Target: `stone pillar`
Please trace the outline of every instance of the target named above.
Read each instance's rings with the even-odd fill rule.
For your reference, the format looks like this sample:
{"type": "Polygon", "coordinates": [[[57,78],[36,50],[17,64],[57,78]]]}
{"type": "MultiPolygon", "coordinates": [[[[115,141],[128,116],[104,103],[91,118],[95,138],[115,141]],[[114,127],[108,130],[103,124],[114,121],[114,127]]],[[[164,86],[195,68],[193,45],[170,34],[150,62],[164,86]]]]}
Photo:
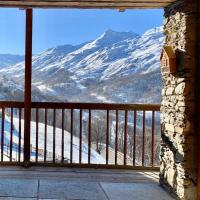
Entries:
{"type": "Polygon", "coordinates": [[[196,186],[197,182],[197,175],[196,149],[197,131],[195,127],[196,114],[195,110],[196,88],[196,69],[197,65],[196,52],[196,46],[197,39],[196,35],[197,15],[197,6],[194,0],[177,1],[177,2],[165,9],[164,33],[166,37],[165,40],[165,45],[173,47],[177,57],[177,72],[173,74],[162,74],[163,82],[162,96],[161,113],[162,135],[160,159],[161,159],[160,178],[160,184],[178,198],[176,199],[191,200],[196,200],[197,198],[196,186]]]}

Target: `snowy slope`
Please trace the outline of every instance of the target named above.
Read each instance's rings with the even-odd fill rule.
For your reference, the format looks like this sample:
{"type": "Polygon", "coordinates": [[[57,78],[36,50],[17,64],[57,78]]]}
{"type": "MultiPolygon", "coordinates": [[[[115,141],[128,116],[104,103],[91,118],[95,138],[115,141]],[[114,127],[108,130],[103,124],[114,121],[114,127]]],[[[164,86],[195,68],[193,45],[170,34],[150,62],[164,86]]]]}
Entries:
{"type": "MultiPolygon", "coordinates": [[[[13,159],[15,159],[17,154],[18,149],[19,137],[19,119],[17,118],[13,118],[14,129],[13,132],[13,159]]],[[[38,133],[39,155],[39,160],[43,160],[44,159],[44,155],[39,152],[44,152],[44,124],[39,122],[38,127],[38,133]]],[[[47,160],[52,160],[53,148],[53,127],[51,126],[47,126],[47,134],[48,132],[47,141],[47,150],[49,157],[47,157],[47,160]]],[[[35,160],[35,155],[36,139],[35,135],[36,131],[36,124],[35,122],[31,122],[31,144],[32,146],[31,159],[35,160]]],[[[61,146],[62,130],[58,128],[56,128],[56,158],[61,159],[61,146]]],[[[79,138],[78,138],[74,136],[73,139],[73,162],[78,164],[79,160],[79,138]]],[[[5,120],[4,135],[4,144],[8,145],[9,147],[10,139],[10,121],[9,117],[6,116],[5,120]]],[[[65,152],[64,154],[65,160],[69,160],[70,158],[70,150],[65,147],[70,147],[70,135],[71,134],[66,131],[64,132],[65,152]]],[[[91,149],[91,163],[99,164],[103,164],[106,162],[105,161],[95,150],[91,149]]],[[[87,164],[88,160],[88,148],[86,144],[82,142],[82,162],[87,164]]],[[[23,139],[24,131],[23,126],[24,128],[24,122],[22,119],[22,140],[21,138],[22,147],[23,149],[23,139]]],[[[7,149],[5,146],[5,153],[7,149]]],[[[0,117],[0,121],[1,123],[1,119],[0,117]]]]}

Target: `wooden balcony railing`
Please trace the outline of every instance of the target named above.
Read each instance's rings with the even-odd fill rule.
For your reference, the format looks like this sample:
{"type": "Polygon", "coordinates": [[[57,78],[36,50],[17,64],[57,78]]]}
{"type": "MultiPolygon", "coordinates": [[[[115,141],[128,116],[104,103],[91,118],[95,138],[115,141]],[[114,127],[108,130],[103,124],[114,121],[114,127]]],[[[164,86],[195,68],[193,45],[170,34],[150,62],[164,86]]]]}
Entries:
{"type": "MultiPolygon", "coordinates": [[[[155,104],[151,105],[141,104],[119,104],[97,103],[64,103],[42,102],[31,102],[31,109],[30,152],[31,165],[42,165],[63,166],[121,168],[142,169],[158,169],[159,164],[160,128],[160,105],[155,104]]],[[[24,129],[24,102],[0,102],[1,135],[0,140],[0,164],[23,164],[24,160],[25,150],[24,146],[26,145],[24,129]]]]}

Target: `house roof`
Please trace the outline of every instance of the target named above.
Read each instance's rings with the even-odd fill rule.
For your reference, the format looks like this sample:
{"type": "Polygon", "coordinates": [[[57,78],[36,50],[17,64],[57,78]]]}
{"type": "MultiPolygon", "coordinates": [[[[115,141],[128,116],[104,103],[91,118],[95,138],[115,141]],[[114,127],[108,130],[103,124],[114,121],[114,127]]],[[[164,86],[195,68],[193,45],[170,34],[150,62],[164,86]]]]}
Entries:
{"type": "Polygon", "coordinates": [[[163,49],[163,51],[162,51],[160,59],[162,59],[162,58],[164,51],[165,51],[168,57],[171,58],[176,58],[175,52],[173,50],[171,46],[164,46],[163,49]]]}
{"type": "Polygon", "coordinates": [[[125,9],[129,9],[136,8],[136,9],[141,8],[143,9],[148,8],[162,8],[167,6],[176,1],[177,0],[0,0],[0,7],[7,7],[34,8],[104,8],[121,9],[121,10],[125,9]]]}

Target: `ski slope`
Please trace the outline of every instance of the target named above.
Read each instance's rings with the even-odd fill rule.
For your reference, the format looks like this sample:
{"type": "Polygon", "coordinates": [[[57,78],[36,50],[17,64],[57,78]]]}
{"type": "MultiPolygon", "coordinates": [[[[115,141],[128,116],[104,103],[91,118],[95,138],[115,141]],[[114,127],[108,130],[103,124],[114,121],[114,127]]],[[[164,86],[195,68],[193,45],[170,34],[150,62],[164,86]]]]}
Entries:
{"type": "MultiPolygon", "coordinates": [[[[12,153],[13,161],[17,159],[19,146],[19,119],[15,117],[14,119],[13,117],[13,151],[12,153]]],[[[38,123],[38,160],[40,161],[44,160],[44,135],[45,125],[42,123],[38,123]]],[[[5,146],[3,151],[9,154],[9,150],[8,146],[10,145],[10,132],[11,126],[10,119],[7,115],[5,118],[4,127],[4,142],[5,146]]],[[[47,126],[47,161],[52,161],[53,149],[53,127],[51,126],[47,126]]],[[[62,129],[56,128],[55,131],[56,134],[55,139],[55,149],[56,159],[61,160],[62,129]]],[[[31,160],[35,160],[36,150],[36,124],[35,122],[31,122],[31,160]]],[[[69,161],[70,157],[70,143],[71,135],[68,131],[64,131],[64,158],[66,162],[69,161]]],[[[73,163],[78,163],[79,161],[79,142],[80,142],[78,137],[73,136],[73,163]]],[[[100,155],[93,149],[91,149],[91,163],[98,164],[105,164],[105,159],[100,155]]],[[[82,163],[87,163],[88,161],[88,147],[86,143],[82,142],[82,163]]],[[[22,146],[21,157],[23,157],[22,151],[23,153],[24,133],[24,120],[21,120],[21,142],[22,146]]],[[[8,156],[4,157],[8,159],[9,161],[8,156]]],[[[1,117],[0,119],[0,124],[1,122],[1,117]]]]}

